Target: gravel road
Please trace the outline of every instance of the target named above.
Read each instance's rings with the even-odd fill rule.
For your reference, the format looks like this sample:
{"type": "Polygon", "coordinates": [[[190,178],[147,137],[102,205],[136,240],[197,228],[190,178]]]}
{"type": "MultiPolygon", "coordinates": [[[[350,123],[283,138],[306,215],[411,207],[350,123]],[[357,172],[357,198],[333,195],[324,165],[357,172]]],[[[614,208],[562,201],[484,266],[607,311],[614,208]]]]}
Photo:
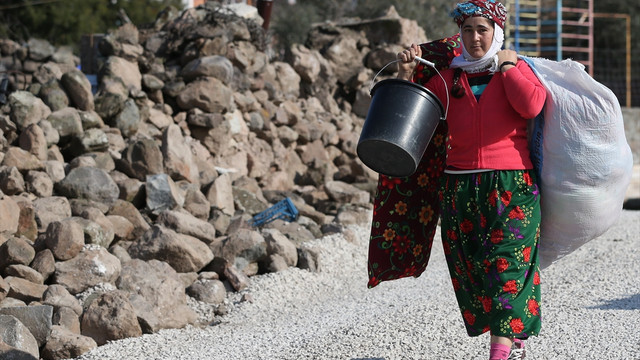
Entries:
{"type": "MultiPolygon", "coordinates": [[[[367,289],[366,261],[368,226],[352,227],[357,239],[352,243],[337,235],[316,240],[308,245],[321,252],[321,271],[314,273],[294,268],[278,273],[253,277],[249,290],[229,296],[230,314],[215,318],[213,325],[202,328],[192,327],[112,342],[78,358],[83,360],[132,359],[297,359],[348,359],[352,360],[431,359],[488,359],[488,336],[471,338],[466,335],[449,280],[439,237],[435,242],[431,263],[422,277],[385,282],[373,289],[367,289]],[[245,293],[253,298],[252,302],[239,300],[245,293]]],[[[640,360],[640,234],[640,211],[624,210],[616,225],[606,233],[554,264],[543,272],[543,327],[540,336],[527,340],[527,359],[552,360],[598,359],[640,360]]]]}

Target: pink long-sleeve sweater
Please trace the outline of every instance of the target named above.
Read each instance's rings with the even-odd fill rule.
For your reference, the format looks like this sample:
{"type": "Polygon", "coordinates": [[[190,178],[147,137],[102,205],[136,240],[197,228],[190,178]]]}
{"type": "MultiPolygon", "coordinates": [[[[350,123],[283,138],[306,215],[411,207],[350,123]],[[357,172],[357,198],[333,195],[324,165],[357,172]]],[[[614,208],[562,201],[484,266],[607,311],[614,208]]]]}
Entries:
{"type": "MultiPolygon", "coordinates": [[[[449,102],[447,120],[449,133],[446,164],[449,169],[464,170],[486,169],[501,170],[516,170],[533,168],[528,147],[527,134],[528,119],[532,119],[539,114],[545,103],[546,91],[527,63],[521,59],[516,66],[503,73],[496,73],[484,90],[478,103],[470,88],[464,71],[458,83],[466,88],[463,98],[455,98],[449,94],[449,102]]],[[[440,76],[433,76],[426,85],[441,101],[445,109],[447,108],[447,92],[440,76]]],[[[452,85],[454,70],[450,69],[441,72],[450,91],[452,85]]]]}

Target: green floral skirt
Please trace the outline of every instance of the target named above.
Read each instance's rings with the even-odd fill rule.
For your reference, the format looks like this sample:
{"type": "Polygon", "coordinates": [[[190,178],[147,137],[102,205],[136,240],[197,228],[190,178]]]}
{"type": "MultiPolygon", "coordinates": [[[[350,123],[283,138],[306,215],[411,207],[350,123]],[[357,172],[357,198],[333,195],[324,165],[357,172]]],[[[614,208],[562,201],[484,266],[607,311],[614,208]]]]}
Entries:
{"type": "Polygon", "coordinates": [[[441,222],[443,247],[455,293],[467,332],[471,337],[490,331],[492,335],[523,339],[539,333],[541,325],[540,312],[540,281],[538,251],[538,243],[540,235],[540,195],[533,169],[485,172],[473,174],[444,174],[443,179],[441,222]]]}

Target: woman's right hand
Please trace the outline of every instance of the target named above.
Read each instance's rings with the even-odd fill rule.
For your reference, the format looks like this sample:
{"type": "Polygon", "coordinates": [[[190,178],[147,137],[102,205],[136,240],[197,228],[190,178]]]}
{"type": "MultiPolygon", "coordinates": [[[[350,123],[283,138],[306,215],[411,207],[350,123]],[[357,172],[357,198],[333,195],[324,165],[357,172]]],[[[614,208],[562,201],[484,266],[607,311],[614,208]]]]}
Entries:
{"type": "Polygon", "coordinates": [[[413,43],[410,47],[397,54],[397,59],[401,61],[398,62],[398,74],[397,79],[410,80],[416,65],[415,58],[416,56],[421,57],[422,53],[420,46],[413,43]]]}

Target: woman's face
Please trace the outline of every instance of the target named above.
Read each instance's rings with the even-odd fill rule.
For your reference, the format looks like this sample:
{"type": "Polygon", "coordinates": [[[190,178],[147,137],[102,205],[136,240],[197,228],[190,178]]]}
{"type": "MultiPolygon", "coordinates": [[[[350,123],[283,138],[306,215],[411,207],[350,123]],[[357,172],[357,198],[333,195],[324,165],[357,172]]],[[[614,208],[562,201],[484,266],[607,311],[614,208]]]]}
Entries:
{"type": "Polygon", "coordinates": [[[465,48],[470,55],[475,58],[478,59],[485,55],[490,48],[492,43],[494,33],[494,29],[492,21],[486,18],[479,16],[474,16],[466,19],[462,26],[462,38],[465,48]]]}

